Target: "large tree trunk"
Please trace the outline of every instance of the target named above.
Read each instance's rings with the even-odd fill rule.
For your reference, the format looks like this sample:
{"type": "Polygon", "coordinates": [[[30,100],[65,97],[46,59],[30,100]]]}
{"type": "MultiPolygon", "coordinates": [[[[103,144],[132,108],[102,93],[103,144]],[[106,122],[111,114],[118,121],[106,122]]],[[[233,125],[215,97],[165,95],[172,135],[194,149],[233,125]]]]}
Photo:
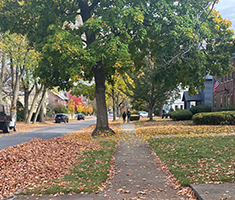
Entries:
{"type": "MultiPolygon", "coordinates": [[[[27,117],[28,119],[29,105],[29,99],[30,95],[33,90],[35,86],[36,85],[31,86],[31,87],[30,89],[30,85],[29,81],[26,81],[24,85],[23,84],[24,94],[24,121],[26,122],[27,117]]],[[[27,70],[26,72],[26,78],[28,75],[27,70]]],[[[23,83],[23,78],[22,81],[23,83]]]]}
{"type": "Polygon", "coordinates": [[[116,119],[116,111],[115,98],[115,92],[113,88],[112,90],[112,94],[113,108],[113,121],[117,120],[116,119]]]}
{"type": "Polygon", "coordinates": [[[25,70],[25,66],[22,66],[21,70],[19,66],[16,66],[15,75],[15,79],[14,76],[14,72],[13,63],[11,63],[12,69],[12,75],[14,82],[12,82],[13,92],[12,102],[11,109],[11,118],[16,121],[17,117],[17,101],[19,90],[20,84],[20,80],[21,80],[23,75],[24,75],[25,70]]]}
{"type": "Polygon", "coordinates": [[[33,124],[36,123],[36,122],[39,112],[40,111],[45,100],[46,94],[46,89],[44,88],[40,102],[38,106],[35,114],[33,120],[33,124]]]}
{"type": "Polygon", "coordinates": [[[153,112],[154,104],[150,103],[149,104],[149,111],[148,109],[149,112],[148,113],[150,121],[154,120],[153,119],[153,112]]]}
{"type": "Polygon", "coordinates": [[[28,85],[24,85],[23,89],[24,87],[24,119],[25,123],[27,118],[28,118],[29,106],[29,98],[32,91],[34,87],[33,85],[29,91],[29,83],[26,84],[28,85]]]}
{"type": "MultiPolygon", "coordinates": [[[[40,112],[40,122],[45,122],[45,117],[44,113],[45,105],[45,98],[44,100],[41,107],[40,112]]],[[[45,96],[46,96],[46,95],[45,94],[45,96]]]]}
{"type": "MultiPolygon", "coordinates": [[[[97,120],[96,127],[92,134],[92,136],[96,136],[101,134],[105,134],[110,135],[114,134],[114,131],[109,128],[108,122],[107,109],[105,97],[105,78],[104,67],[102,62],[102,58],[101,57],[101,61],[97,62],[97,65],[93,68],[94,73],[96,88],[95,94],[96,98],[97,110],[97,120]]],[[[90,19],[92,17],[91,14],[91,10],[95,8],[94,7],[98,5],[99,1],[100,0],[95,0],[90,6],[90,1],[86,0],[81,0],[83,1],[79,1],[80,13],[83,23],[90,19]]],[[[95,42],[96,38],[94,33],[89,33],[87,29],[85,32],[87,44],[88,46],[94,42],[95,42]]]]}
{"type": "Polygon", "coordinates": [[[41,93],[43,89],[43,87],[39,88],[41,89],[36,89],[36,91],[32,104],[29,112],[28,115],[27,119],[25,121],[26,124],[30,124],[31,119],[33,114],[34,109],[35,109],[38,98],[41,93]]]}
{"type": "Polygon", "coordinates": [[[97,121],[95,130],[92,132],[92,136],[105,135],[113,135],[114,133],[114,131],[113,130],[109,128],[108,122],[107,109],[105,95],[105,80],[104,67],[102,61],[98,62],[96,67],[94,68],[94,72],[96,88],[95,93],[97,109],[97,121]]]}
{"type": "Polygon", "coordinates": [[[164,101],[162,102],[161,103],[159,109],[160,113],[159,111],[159,114],[161,117],[163,113],[163,107],[165,103],[165,101],[164,101]]]}
{"type": "Polygon", "coordinates": [[[1,67],[0,82],[0,104],[4,103],[2,102],[3,96],[3,80],[5,69],[5,54],[6,53],[2,52],[2,56],[1,67]]]}

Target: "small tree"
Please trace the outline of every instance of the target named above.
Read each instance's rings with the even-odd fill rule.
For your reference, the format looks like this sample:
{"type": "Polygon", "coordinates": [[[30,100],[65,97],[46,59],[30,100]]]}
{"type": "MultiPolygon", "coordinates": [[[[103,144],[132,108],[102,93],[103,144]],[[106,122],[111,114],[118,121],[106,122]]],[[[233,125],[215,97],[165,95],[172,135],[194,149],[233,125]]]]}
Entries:
{"type": "Polygon", "coordinates": [[[58,106],[54,108],[54,113],[68,113],[69,111],[67,107],[61,104],[62,105],[58,105],[58,106]]]}

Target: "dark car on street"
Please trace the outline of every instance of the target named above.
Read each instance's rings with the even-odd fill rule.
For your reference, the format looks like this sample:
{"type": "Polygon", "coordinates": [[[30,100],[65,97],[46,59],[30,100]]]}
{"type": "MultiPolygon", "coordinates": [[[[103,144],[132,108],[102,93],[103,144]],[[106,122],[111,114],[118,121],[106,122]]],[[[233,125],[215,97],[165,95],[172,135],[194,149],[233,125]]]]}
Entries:
{"type": "Polygon", "coordinates": [[[68,123],[69,121],[68,116],[63,113],[58,113],[57,115],[56,113],[55,119],[55,123],[60,123],[61,122],[68,123]]]}
{"type": "Polygon", "coordinates": [[[78,113],[77,116],[77,120],[81,120],[81,119],[85,120],[85,118],[83,114],[82,113],[78,113]]]}

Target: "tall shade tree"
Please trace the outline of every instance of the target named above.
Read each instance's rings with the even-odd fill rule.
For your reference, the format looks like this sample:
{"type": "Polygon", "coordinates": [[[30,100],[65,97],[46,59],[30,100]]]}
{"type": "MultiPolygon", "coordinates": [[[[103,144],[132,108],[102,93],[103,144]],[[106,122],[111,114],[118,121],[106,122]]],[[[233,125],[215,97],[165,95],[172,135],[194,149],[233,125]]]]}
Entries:
{"type": "Polygon", "coordinates": [[[17,100],[20,86],[21,80],[24,76],[27,65],[27,60],[28,42],[24,36],[19,34],[9,34],[9,32],[8,32],[4,34],[5,39],[4,40],[3,49],[6,56],[6,60],[8,61],[11,71],[11,117],[16,120],[17,108],[17,100]]]}
{"type": "Polygon", "coordinates": [[[116,73],[108,78],[106,84],[106,99],[112,98],[113,117],[113,121],[115,121],[117,116],[118,116],[120,108],[120,101],[121,101],[127,96],[121,91],[126,91],[124,90],[128,87],[125,87],[125,83],[122,76],[120,74],[116,73]]]}
{"type": "Polygon", "coordinates": [[[158,67],[157,64],[155,64],[148,58],[145,59],[146,65],[146,67],[136,72],[129,73],[124,76],[124,79],[126,83],[126,85],[128,89],[125,93],[132,99],[132,103],[133,105],[138,104],[140,104],[140,102],[147,107],[149,116],[148,116],[150,120],[153,120],[153,111],[155,107],[163,102],[165,102],[171,96],[173,91],[176,89],[177,85],[172,85],[165,82],[165,79],[158,75],[157,76],[157,71],[158,67]]]}
{"type": "MultiPolygon", "coordinates": [[[[207,24],[204,31],[201,27],[205,21],[209,21],[207,16],[211,13],[208,9],[212,2],[212,8],[216,1],[202,0],[184,0],[180,1],[170,0],[117,0],[113,1],[107,0],[63,0],[59,1],[53,0],[27,0],[21,1],[9,0],[0,2],[0,28],[4,30],[9,29],[12,31],[26,33],[32,44],[36,44],[37,49],[42,53],[39,66],[40,76],[47,87],[59,86],[63,89],[68,89],[73,85],[71,77],[78,74],[86,80],[91,80],[94,76],[96,89],[95,94],[97,105],[97,123],[93,135],[105,132],[112,135],[113,133],[108,124],[107,111],[105,100],[105,79],[117,72],[121,74],[129,69],[133,68],[137,70],[144,66],[143,60],[146,55],[154,55],[161,68],[162,76],[167,71],[174,71],[179,74],[185,71],[184,76],[179,75],[173,84],[181,81],[193,87],[202,85],[202,78],[205,73],[221,73],[228,68],[227,66],[230,55],[224,57],[218,56],[217,60],[213,59],[213,65],[207,64],[201,64],[201,59],[209,61],[207,54],[211,54],[215,51],[210,50],[206,48],[205,52],[198,50],[203,47],[204,42],[214,42],[213,48],[220,50],[215,52],[221,55],[221,49],[214,40],[206,40],[209,36],[207,32],[217,21],[213,21],[212,25],[207,24]],[[198,58],[194,65],[196,54],[198,58]]],[[[227,36],[228,32],[225,24],[225,29],[219,27],[218,31],[227,36]]],[[[224,46],[231,42],[231,37],[225,37],[223,41],[224,46]]]]}

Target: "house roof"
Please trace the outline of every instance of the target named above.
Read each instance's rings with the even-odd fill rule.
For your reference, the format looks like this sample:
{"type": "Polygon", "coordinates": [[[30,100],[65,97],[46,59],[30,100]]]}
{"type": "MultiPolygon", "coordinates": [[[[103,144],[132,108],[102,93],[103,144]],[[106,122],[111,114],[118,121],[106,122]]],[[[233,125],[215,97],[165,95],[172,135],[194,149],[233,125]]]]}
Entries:
{"type": "Polygon", "coordinates": [[[183,101],[201,101],[202,99],[200,93],[195,95],[196,96],[190,96],[188,93],[188,91],[185,91],[183,94],[182,102],[183,101]]]}
{"type": "Polygon", "coordinates": [[[64,93],[57,93],[53,91],[50,91],[51,93],[57,96],[61,99],[67,101],[70,99],[64,95],[62,94],[64,93]]]}

